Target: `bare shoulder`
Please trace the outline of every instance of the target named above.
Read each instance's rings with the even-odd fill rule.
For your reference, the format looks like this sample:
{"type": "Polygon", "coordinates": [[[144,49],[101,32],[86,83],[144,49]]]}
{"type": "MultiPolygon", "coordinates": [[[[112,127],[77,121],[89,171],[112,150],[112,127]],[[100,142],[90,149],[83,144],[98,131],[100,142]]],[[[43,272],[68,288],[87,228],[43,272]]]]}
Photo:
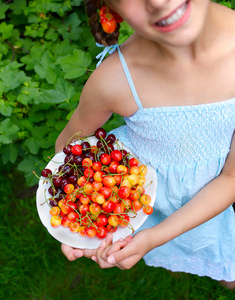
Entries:
{"type": "Polygon", "coordinates": [[[86,99],[99,99],[99,103],[104,106],[111,111],[119,114],[123,116],[128,116],[133,114],[137,108],[135,103],[129,86],[117,51],[106,58],[100,65],[96,70],[94,70],[84,87],[83,92],[86,99]]]}
{"type": "Polygon", "coordinates": [[[217,12],[219,21],[219,25],[221,29],[221,32],[225,39],[231,42],[231,44],[235,43],[235,34],[234,30],[235,26],[235,11],[223,5],[219,4],[213,3],[215,6],[215,11],[217,12]]]}

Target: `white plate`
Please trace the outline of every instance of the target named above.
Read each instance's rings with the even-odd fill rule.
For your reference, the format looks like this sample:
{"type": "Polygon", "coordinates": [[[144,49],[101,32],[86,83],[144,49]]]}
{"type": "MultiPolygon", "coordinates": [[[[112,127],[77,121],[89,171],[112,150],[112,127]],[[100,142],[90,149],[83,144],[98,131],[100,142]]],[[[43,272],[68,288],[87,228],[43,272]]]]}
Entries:
{"type": "MultiPolygon", "coordinates": [[[[60,242],[67,245],[75,248],[88,249],[93,249],[97,248],[100,244],[102,240],[96,237],[92,238],[80,236],[79,233],[74,233],[69,230],[70,229],[62,226],[62,225],[56,228],[52,227],[50,223],[51,216],[49,212],[50,208],[48,204],[44,202],[51,197],[47,190],[50,184],[46,182],[43,177],[39,181],[39,186],[37,190],[36,197],[36,201],[38,213],[41,221],[51,235],[60,242]]],[[[156,195],[157,183],[157,179],[155,170],[150,166],[147,167],[146,181],[146,185],[149,185],[145,189],[145,193],[151,196],[151,201],[150,205],[153,206],[155,201],[156,195]],[[148,184],[151,182],[152,180],[152,184],[148,184]]],[[[59,166],[63,163],[65,155],[63,152],[58,152],[53,158],[47,165],[45,168],[49,168],[54,173],[58,170],[59,166]]],[[[136,230],[144,223],[148,216],[141,210],[139,210],[135,218],[130,218],[130,223],[132,227],[136,230]]],[[[113,235],[113,240],[116,241],[121,238],[124,238],[132,233],[131,229],[127,227],[118,227],[117,231],[113,235]]],[[[92,137],[87,139],[91,145],[96,145],[97,141],[96,137],[92,137]]],[[[122,143],[122,148],[126,150],[133,155],[133,153],[126,147],[122,143]]]]}

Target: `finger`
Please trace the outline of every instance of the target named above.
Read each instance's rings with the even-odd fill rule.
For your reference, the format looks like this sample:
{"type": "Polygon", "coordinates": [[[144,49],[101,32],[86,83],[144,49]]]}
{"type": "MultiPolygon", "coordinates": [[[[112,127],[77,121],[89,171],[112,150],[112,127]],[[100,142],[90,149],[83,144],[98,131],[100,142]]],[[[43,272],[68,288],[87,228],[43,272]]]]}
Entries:
{"type": "Polygon", "coordinates": [[[113,242],[113,234],[112,233],[108,233],[108,234],[105,240],[105,242],[109,247],[113,242]]]}
{"type": "Polygon", "coordinates": [[[124,240],[128,242],[130,242],[133,238],[134,237],[130,235],[126,237],[125,238],[124,240]]]}
{"type": "Polygon", "coordinates": [[[135,252],[132,246],[128,246],[131,245],[127,243],[126,246],[121,249],[120,250],[113,253],[107,257],[107,262],[111,264],[119,264],[117,263],[131,256],[134,255],[134,251],[135,252]]]}
{"type": "Polygon", "coordinates": [[[124,240],[121,239],[117,241],[118,242],[113,243],[113,245],[107,249],[106,254],[106,256],[109,256],[125,247],[126,246],[128,242],[124,240]]]}
{"type": "Polygon", "coordinates": [[[90,258],[96,254],[96,249],[84,249],[82,250],[83,252],[83,256],[87,258],[90,258]]]}
{"type": "Polygon", "coordinates": [[[97,258],[95,255],[90,258],[95,262],[98,263],[97,258]]]}
{"type": "MultiPolygon", "coordinates": [[[[108,262],[107,261],[107,256],[106,252],[110,249],[105,242],[102,242],[100,246],[97,250],[97,256],[93,256],[92,259],[98,263],[101,268],[106,268],[117,267],[122,270],[126,269],[122,266],[123,265],[117,263],[111,264],[108,262]]],[[[114,243],[111,247],[112,247],[113,251],[117,251],[121,249],[128,243],[122,239],[118,240],[120,241],[114,243]]]]}
{"type": "Polygon", "coordinates": [[[75,249],[71,247],[64,244],[62,244],[61,247],[62,252],[66,257],[68,260],[73,261],[83,256],[83,251],[79,249],[75,249]]]}
{"type": "Polygon", "coordinates": [[[102,269],[103,268],[109,268],[114,266],[110,264],[106,262],[105,257],[106,259],[106,255],[104,254],[105,248],[106,250],[107,245],[105,241],[103,241],[100,245],[98,249],[97,248],[96,257],[92,257],[94,261],[96,261],[102,269]]]}

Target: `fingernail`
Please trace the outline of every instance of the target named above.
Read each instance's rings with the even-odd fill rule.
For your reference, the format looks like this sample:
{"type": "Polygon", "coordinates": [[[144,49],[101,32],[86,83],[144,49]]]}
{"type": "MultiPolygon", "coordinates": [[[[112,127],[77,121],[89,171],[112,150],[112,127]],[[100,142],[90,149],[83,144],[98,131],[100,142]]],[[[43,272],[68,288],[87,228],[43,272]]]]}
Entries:
{"type": "Polygon", "coordinates": [[[82,255],[78,252],[74,252],[76,253],[74,254],[76,258],[80,258],[81,256],[82,255]]]}
{"type": "Polygon", "coordinates": [[[113,264],[115,263],[115,260],[114,256],[109,256],[107,259],[108,263],[113,264]]]}

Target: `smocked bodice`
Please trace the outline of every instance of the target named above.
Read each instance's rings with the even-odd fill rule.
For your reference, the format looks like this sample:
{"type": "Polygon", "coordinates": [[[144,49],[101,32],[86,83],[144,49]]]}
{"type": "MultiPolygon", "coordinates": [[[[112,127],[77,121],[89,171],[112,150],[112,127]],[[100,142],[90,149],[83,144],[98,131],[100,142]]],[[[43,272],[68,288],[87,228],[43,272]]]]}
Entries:
{"type": "Polygon", "coordinates": [[[133,115],[125,119],[127,126],[127,133],[131,143],[133,151],[146,162],[150,162],[156,168],[160,165],[187,165],[195,163],[219,158],[227,155],[229,151],[232,137],[235,126],[235,98],[227,101],[200,105],[190,106],[166,107],[140,109],[133,115]]]}

